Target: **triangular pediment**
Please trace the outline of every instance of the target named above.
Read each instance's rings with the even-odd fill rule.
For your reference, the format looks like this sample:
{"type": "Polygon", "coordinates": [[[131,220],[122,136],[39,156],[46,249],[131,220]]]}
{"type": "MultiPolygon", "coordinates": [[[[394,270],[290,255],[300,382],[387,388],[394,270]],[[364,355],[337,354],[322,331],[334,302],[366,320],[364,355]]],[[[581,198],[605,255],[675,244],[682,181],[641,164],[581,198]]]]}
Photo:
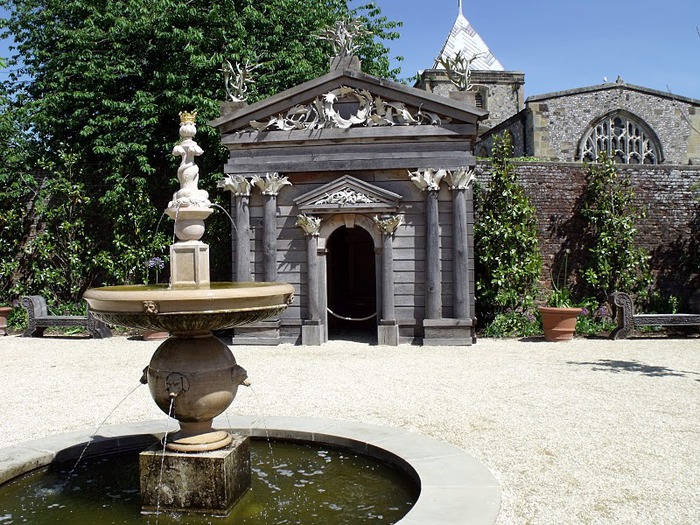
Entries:
{"type": "Polygon", "coordinates": [[[212,121],[211,125],[219,129],[222,135],[243,131],[292,131],[336,128],[343,129],[362,127],[461,124],[474,124],[486,116],[486,112],[464,102],[433,94],[423,90],[379,78],[351,69],[338,69],[327,74],[258,102],[248,105],[212,121]]]}
{"type": "Polygon", "coordinates": [[[402,196],[351,176],[345,175],[333,181],[301,196],[294,200],[299,210],[303,213],[324,214],[342,212],[368,213],[394,212],[398,209],[402,196]]]}

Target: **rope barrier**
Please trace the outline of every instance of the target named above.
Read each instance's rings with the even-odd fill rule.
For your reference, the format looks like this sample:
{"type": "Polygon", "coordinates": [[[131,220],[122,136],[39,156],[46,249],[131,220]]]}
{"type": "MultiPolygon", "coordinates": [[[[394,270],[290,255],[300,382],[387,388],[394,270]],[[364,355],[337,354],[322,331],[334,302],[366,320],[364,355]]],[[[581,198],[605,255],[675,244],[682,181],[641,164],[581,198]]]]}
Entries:
{"type": "Polygon", "coordinates": [[[362,318],[354,318],[341,316],[332,311],[330,308],[327,308],[328,313],[340,320],[359,322],[366,321],[376,317],[377,313],[377,312],[374,313],[369,316],[362,318]]]}

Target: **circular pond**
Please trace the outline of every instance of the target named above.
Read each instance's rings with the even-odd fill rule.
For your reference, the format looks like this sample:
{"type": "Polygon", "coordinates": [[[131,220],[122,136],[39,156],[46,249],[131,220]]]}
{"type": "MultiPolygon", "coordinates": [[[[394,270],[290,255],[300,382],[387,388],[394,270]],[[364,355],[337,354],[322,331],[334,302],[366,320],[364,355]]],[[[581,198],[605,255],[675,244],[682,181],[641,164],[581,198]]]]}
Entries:
{"type": "Polygon", "coordinates": [[[24,475],[0,487],[0,523],[9,525],[18,523],[77,525],[96,523],[104,525],[124,525],[158,523],[164,525],[176,524],[267,525],[274,523],[315,525],[378,523],[395,524],[410,510],[419,493],[416,483],[397,468],[346,450],[324,446],[256,439],[251,442],[252,485],[227,518],[159,514],[147,516],[140,514],[141,504],[139,492],[138,451],[125,452],[86,458],[73,470],[75,462],[59,462],[24,475]]]}

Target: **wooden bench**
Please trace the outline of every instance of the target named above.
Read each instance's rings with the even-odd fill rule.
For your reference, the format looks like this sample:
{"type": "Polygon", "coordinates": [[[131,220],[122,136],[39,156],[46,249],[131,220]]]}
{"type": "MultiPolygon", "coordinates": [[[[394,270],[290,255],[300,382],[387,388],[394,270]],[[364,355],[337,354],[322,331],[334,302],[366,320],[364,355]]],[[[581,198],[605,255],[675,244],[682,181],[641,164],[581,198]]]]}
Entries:
{"type": "Polygon", "coordinates": [[[41,296],[34,295],[22,297],[21,302],[22,306],[27,312],[27,328],[23,335],[25,337],[42,337],[45,329],[49,327],[85,327],[93,338],[104,338],[111,337],[112,333],[108,326],[103,322],[92,316],[89,310],[87,316],[57,316],[49,314],[45,299],[41,296]]]}
{"type": "Polygon", "coordinates": [[[634,329],[644,326],[700,326],[700,314],[688,314],[684,313],[668,314],[634,314],[634,307],[632,299],[629,294],[622,292],[616,292],[610,295],[609,300],[614,309],[614,316],[617,321],[617,328],[609,335],[614,340],[626,338],[634,329]]]}

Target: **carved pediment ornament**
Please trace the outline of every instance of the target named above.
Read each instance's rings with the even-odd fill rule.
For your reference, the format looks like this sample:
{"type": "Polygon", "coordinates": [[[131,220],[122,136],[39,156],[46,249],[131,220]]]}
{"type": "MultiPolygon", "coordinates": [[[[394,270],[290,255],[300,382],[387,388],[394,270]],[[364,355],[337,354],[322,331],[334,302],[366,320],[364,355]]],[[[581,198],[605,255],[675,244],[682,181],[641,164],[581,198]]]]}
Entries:
{"type": "Polygon", "coordinates": [[[345,129],[356,126],[372,127],[377,126],[410,125],[442,125],[442,120],[437,114],[419,109],[413,111],[400,102],[385,101],[381,97],[373,95],[367,90],[342,86],[315,99],[306,105],[297,105],[286,112],[269,118],[267,122],[251,121],[250,126],[256,130],[280,130],[284,131],[335,128],[345,129]],[[357,109],[350,115],[343,117],[336,106],[337,102],[345,102],[349,100],[357,104],[357,109]]]}
{"type": "Polygon", "coordinates": [[[341,210],[345,213],[359,212],[363,213],[369,211],[373,213],[395,213],[403,196],[396,193],[349,175],[345,175],[294,199],[296,205],[301,213],[322,214],[329,214],[336,213],[341,210]]]}
{"type": "Polygon", "coordinates": [[[346,206],[353,206],[359,204],[377,203],[381,202],[379,199],[349,188],[346,188],[330,193],[310,204],[314,205],[333,204],[341,207],[346,206]]]}

